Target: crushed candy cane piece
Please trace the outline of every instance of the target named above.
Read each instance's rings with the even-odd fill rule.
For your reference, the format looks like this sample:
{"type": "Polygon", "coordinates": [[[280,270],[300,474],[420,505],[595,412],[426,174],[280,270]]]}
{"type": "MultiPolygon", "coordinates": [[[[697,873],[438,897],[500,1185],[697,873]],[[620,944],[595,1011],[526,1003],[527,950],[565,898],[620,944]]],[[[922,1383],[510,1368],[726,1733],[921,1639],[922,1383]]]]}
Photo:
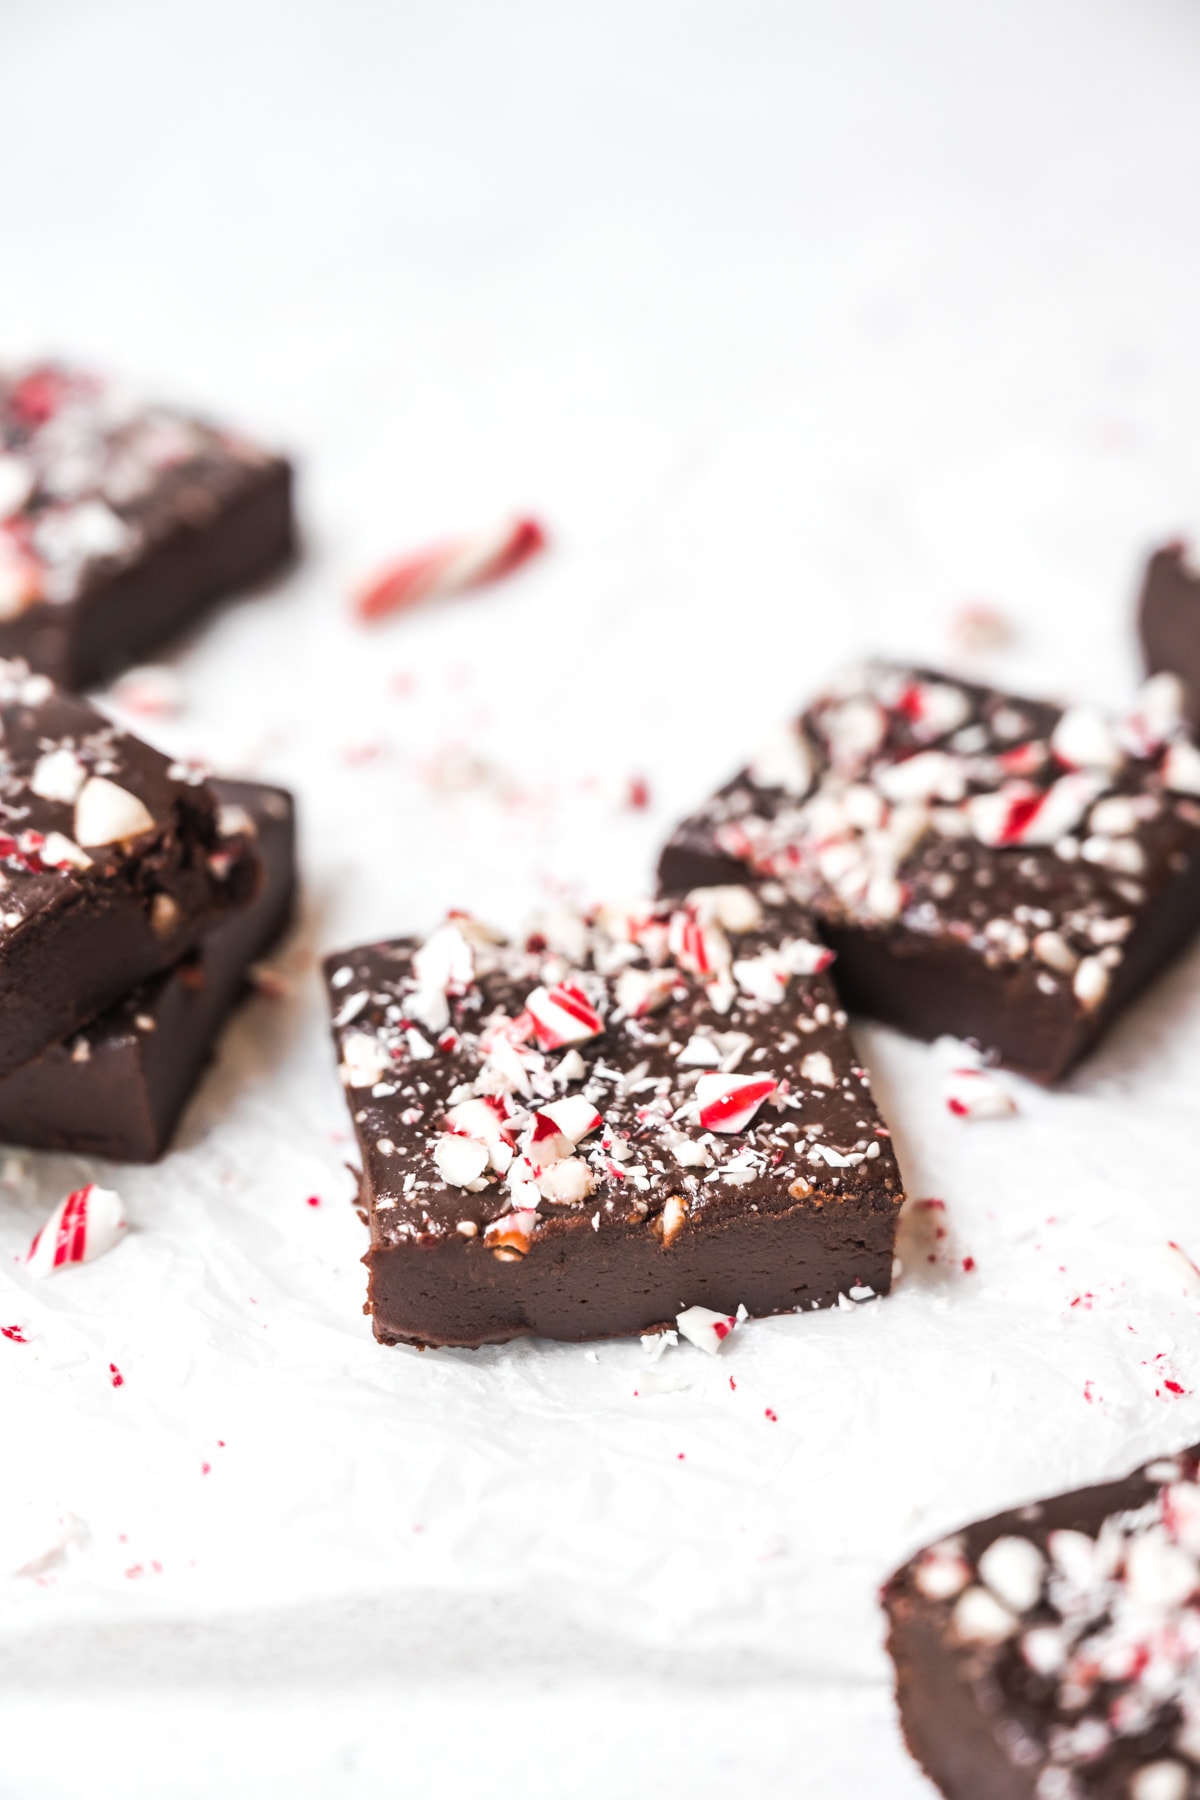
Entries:
{"type": "Polygon", "coordinates": [[[1191,1783],[1188,1768],[1174,1759],[1164,1759],[1146,1765],[1133,1773],[1130,1779],[1130,1800],[1187,1800],[1191,1783]]]}
{"type": "Polygon", "coordinates": [[[971,1576],[970,1566],[963,1553],[961,1540],[951,1539],[924,1552],[916,1565],[914,1578],[919,1591],[931,1600],[944,1601],[956,1598],[969,1583],[971,1576]]]}
{"type": "Polygon", "coordinates": [[[551,1120],[556,1129],[573,1145],[578,1144],[602,1123],[601,1115],[590,1101],[582,1096],[569,1096],[549,1103],[540,1109],[538,1117],[551,1120]]]}
{"type": "Polygon", "coordinates": [[[1111,775],[1121,767],[1124,757],[1115,732],[1103,714],[1094,708],[1078,705],[1067,708],[1058,719],[1050,738],[1050,746],[1057,759],[1069,768],[1095,770],[1111,775]]]}
{"type": "Polygon", "coordinates": [[[708,1354],[716,1356],[725,1340],[735,1328],[739,1321],[736,1315],[720,1313],[704,1306],[695,1306],[682,1310],[676,1317],[676,1326],[680,1335],[708,1354]]]}
{"type": "Polygon", "coordinates": [[[32,793],[49,801],[73,806],[87,778],[87,770],[72,750],[64,746],[41,754],[35,766],[29,784],[32,793]]]}
{"type": "Polygon", "coordinates": [[[47,867],[56,868],[73,867],[83,869],[92,866],[92,859],[71,839],[59,832],[51,832],[46,835],[39,852],[40,859],[47,867]]]}
{"type": "Polygon", "coordinates": [[[615,998],[619,1009],[628,1016],[640,1017],[654,1012],[668,1001],[676,985],[676,976],[670,969],[650,970],[626,968],[618,975],[615,986],[615,998]]]}
{"type": "Polygon", "coordinates": [[[538,1191],[548,1202],[569,1205],[581,1204],[594,1190],[595,1180],[590,1167],[578,1157],[569,1156],[554,1162],[539,1172],[536,1182],[538,1191]]]}
{"type": "Polygon", "coordinates": [[[696,1092],[701,1128],[728,1134],[744,1130],[762,1103],[774,1092],[778,1084],[775,1077],[727,1074],[703,1074],[696,1083],[696,1092]]]}
{"type": "Polygon", "coordinates": [[[987,1071],[975,1068],[958,1068],[949,1072],[944,1081],[944,1092],[948,1109],[957,1116],[975,1119],[997,1119],[1014,1115],[1017,1109],[1012,1095],[987,1071]]]}
{"type": "Polygon", "coordinates": [[[26,1267],[31,1275],[45,1277],[69,1265],[93,1261],[113,1247],[127,1227],[126,1215],[118,1194],[93,1183],[71,1193],[58,1206],[34,1238],[26,1257],[26,1267]]]}
{"type": "Polygon", "coordinates": [[[93,775],[86,780],[75,803],[74,840],[85,849],[100,847],[127,840],[155,829],[155,821],[142,800],[105,777],[93,775]]]}
{"type": "Polygon", "coordinates": [[[547,546],[547,534],[541,524],[531,517],[514,517],[488,532],[440,543],[385,564],[362,585],[355,596],[354,609],[360,619],[375,620],[428,599],[462,593],[502,579],[518,569],[547,546]]]}
{"type": "Polygon", "coordinates": [[[1163,761],[1162,770],[1164,784],[1171,792],[1200,797],[1200,749],[1188,740],[1180,739],[1170,746],[1163,761]]]}
{"type": "Polygon", "coordinates": [[[981,1554],[978,1564],[980,1578],[993,1595],[1018,1614],[1031,1610],[1040,1599],[1045,1575],[1045,1560],[1040,1550],[1030,1539],[1008,1535],[994,1539],[981,1554]]]}
{"type": "Polygon", "coordinates": [[[447,1133],[439,1139],[433,1153],[434,1161],[444,1181],[450,1186],[467,1187],[481,1178],[490,1164],[489,1145],[474,1138],[447,1133]]]}
{"type": "Polygon", "coordinates": [[[350,1088],[358,1089],[375,1086],[392,1067],[391,1059],[387,1050],[377,1037],[363,1032],[347,1033],[342,1042],[341,1074],[344,1085],[350,1088]]]}
{"type": "Polygon", "coordinates": [[[541,985],[531,992],[526,1001],[526,1008],[533,1021],[534,1030],[539,1044],[543,1049],[556,1049],[566,1045],[589,1040],[603,1032],[603,1022],[584,992],[575,984],[561,983],[549,989],[541,985]]]}
{"type": "Polygon", "coordinates": [[[971,1643],[998,1644],[1013,1636],[1018,1628],[1018,1621],[1014,1614],[985,1588],[977,1586],[967,1589],[960,1597],[953,1613],[954,1629],[961,1640],[971,1643]]]}

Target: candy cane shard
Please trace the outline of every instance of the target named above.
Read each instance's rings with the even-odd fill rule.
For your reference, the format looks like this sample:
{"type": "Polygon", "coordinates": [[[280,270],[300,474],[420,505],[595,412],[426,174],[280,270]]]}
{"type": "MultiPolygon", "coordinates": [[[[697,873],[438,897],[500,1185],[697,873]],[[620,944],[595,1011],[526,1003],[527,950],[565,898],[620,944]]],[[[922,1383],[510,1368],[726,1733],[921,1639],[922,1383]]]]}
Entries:
{"type": "Polygon", "coordinates": [[[532,1018],[534,1032],[539,1046],[545,1050],[553,1050],[569,1044],[587,1041],[603,1032],[603,1022],[584,992],[576,984],[560,983],[549,989],[541,985],[530,993],[526,1001],[526,1010],[532,1018]]]}
{"type": "Polygon", "coordinates": [[[729,1135],[745,1129],[762,1103],[778,1086],[774,1077],[727,1074],[705,1074],[697,1082],[695,1092],[701,1128],[729,1135]]]}
{"type": "Polygon", "coordinates": [[[1012,1095],[991,1075],[981,1069],[961,1068],[950,1071],[944,1079],[944,1092],[948,1110],[956,1116],[977,1119],[996,1119],[1014,1115],[1017,1109],[1012,1095]]]}
{"type": "Polygon", "coordinates": [[[26,1268],[30,1274],[42,1278],[70,1265],[93,1261],[113,1247],[127,1227],[126,1215],[118,1194],[92,1183],[70,1194],[59,1204],[33,1240],[26,1258],[26,1268]]]}
{"type": "Polygon", "coordinates": [[[676,1317],[676,1326],[680,1335],[709,1355],[716,1355],[725,1340],[747,1315],[745,1309],[740,1306],[736,1314],[724,1314],[702,1306],[694,1306],[681,1311],[676,1317]]]}
{"type": "Polygon", "coordinates": [[[369,621],[412,606],[426,599],[466,592],[505,578],[547,547],[547,535],[541,524],[531,517],[517,516],[488,532],[442,542],[384,565],[360,587],[353,602],[358,618],[369,621]]]}

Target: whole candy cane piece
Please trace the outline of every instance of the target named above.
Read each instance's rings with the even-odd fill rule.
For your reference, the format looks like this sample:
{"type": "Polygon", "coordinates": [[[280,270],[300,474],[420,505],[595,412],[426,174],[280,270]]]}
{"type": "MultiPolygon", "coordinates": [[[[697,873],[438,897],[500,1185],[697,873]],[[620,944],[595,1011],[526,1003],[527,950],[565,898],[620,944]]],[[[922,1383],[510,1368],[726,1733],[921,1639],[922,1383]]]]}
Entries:
{"type": "Polygon", "coordinates": [[[490,532],[441,543],[386,564],[358,590],[354,603],[355,612],[362,620],[373,620],[431,598],[464,592],[504,578],[546,547],[547,539],[544,529],[533,517],[514,517],[490,532]]]}
{"type": "Polygon", "coordinates": [[[66,1196],[33,1239],[26,1260],[26,1268],[31,1275],[41,1277],[52,1274],[69,1265],[92,1261],[112,1248],[126,1228],[127,1220],[119,1196],[113,1191],[91,1184],[66,1196]]]}

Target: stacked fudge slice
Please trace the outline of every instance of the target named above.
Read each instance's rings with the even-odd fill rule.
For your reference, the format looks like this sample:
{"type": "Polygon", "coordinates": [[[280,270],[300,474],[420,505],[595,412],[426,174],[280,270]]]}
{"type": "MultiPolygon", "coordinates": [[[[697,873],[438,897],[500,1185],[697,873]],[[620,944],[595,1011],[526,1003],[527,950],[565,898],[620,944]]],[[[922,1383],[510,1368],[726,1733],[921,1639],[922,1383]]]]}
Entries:
{"type": "Polygon", "coordinates": [[[879,664],[854,672],[820,698],[759,757],[677,830],[662,854],[658,878],[665,893],[752,874],[781,881],[812,913],[837,957],[836,982],[843,1004],[927,1039],[944,1033],[967,1039],[1009,1066],[1047,1083],[1060,1077],[1093,1045],[1113,1017],[1184,944],[1200,919],[1200,753],[1187,738],[1181,684],[1171,673],[1154,677],[1126,717],[1112,722],[1089,707],[1060,708],[922,670],[879,664]]]}
{"type": "Polygon", "coordinates": [[[361,1202],[370,1227],[368,1310],[382,1342],[475,1345],[531,1334],[574,1340],[649,1331],[697,1305],[727,1316],[816,1307],[888,1290],[901,1183],[888,1131],[876,1110],[827,972],[830,958],[805,915],[773,886],[713,888],[670,903],[557,915],[523,943],[507,943],[469,917],[454,917],[427,938],[369,945],[326,962],[340,1066],[362,1156],[361,1202]]]}
{"type": "Polygon", "coordinates": [[[902,1725],[911,1750],[950,1800],[1195,1800],[1200,1786],[1200,1448],[1152,1462],[1121,1481],[1067,1494],[974,1524],[915,1556],[892,1577],[884,1589],[902,1725]]]}
{"type": "Polygon", "coordinates": [[[68,688],[86,688],[140,658],[185,628],[209,603],[282,567],[294,550],[290,465],[244,437],[166,406],[145,406],[112,382],[84,371],[46,364],[0,372],[0,656],[19,657],[68,688]]]}
{"type": "Polygon", "coordinates": [[[0,661],[0,1138],[140,1160],[159,1154],[251,957],[270,941],[286,912],[292,879],[291,808],[287,795],[250,784],[227,784],[218,792],[18,661],[0,661]]]}

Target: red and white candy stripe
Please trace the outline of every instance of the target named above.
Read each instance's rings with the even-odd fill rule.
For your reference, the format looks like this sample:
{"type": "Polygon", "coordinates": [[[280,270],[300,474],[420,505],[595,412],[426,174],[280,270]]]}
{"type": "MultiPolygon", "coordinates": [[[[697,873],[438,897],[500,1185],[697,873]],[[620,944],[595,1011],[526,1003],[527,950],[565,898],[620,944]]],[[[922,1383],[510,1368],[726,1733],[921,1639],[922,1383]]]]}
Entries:
{"type": "Polygon", "coordinates": [[[354,598],[354,609],[359,619],[374,620],[431,598],[461,593],[501,580],[546,548],[547,536],[540,522],[530,517],[512,517],[491,531],[436,544],[386,564],[360,586],[354,598]]]}
{"type": "Polygon", "coordinates": [[[561,983],[549,989],[540,986],[531,992],[526,1001],[526,1010],[532,1018],[535,1036],[542,1050],[551,1050],[567,1045],[586,1041],[600,1034],[604,1023],[584,992],[575,984],[561,983]]]}
{"type": "Polygon", "coordinates": [[[704,1129],[730,1135],[745,1129],[762,1103],[778,1086],[774,1077],[730,1074],[705,1074],[698,1079],[695,1090],[699,1111],[700,1126],[704,1129]]]}
{"type": "Polygon", "coordinates": [[[26,1257],[26,1268],[31,1275],[43,1278],[69,1265],[90,1262],[110,1250],[126,1228],[128,1222],[117,1192],[89,1184],[67,1195],[34,1238],[26,1257]]]}

